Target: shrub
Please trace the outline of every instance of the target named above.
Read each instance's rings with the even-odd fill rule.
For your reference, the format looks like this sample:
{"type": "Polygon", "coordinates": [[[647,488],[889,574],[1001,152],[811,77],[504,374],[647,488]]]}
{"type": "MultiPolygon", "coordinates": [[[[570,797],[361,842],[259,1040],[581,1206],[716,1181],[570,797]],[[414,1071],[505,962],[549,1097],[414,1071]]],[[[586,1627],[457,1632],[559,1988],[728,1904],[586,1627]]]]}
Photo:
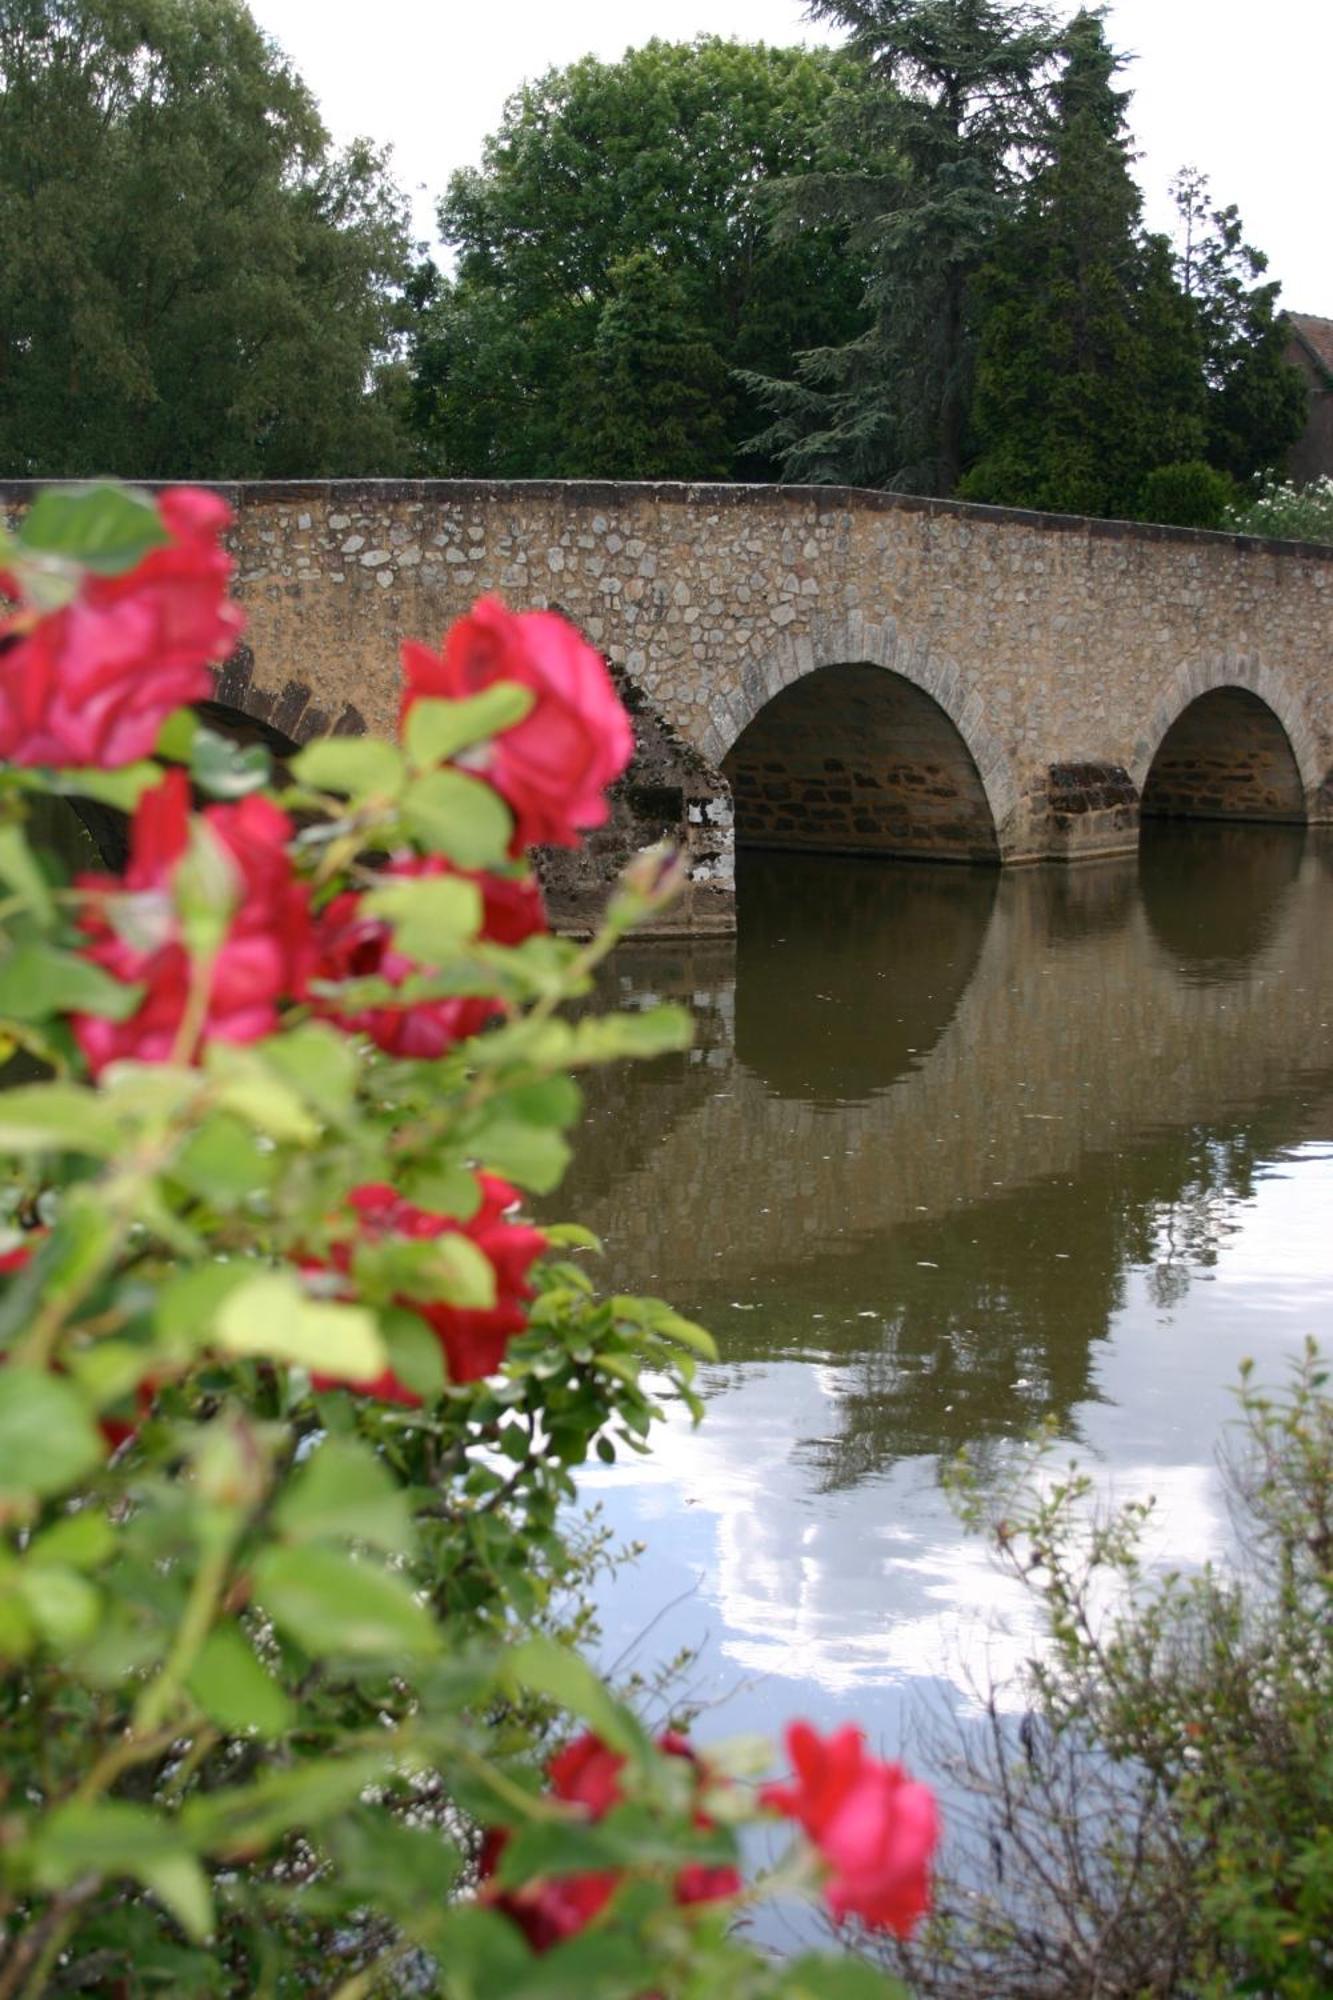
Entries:
{"type": "Polygon", "coordinates": [[[965,1738],[951,1761],[967,1806],[953,1868],[942,1871],[930,1927],[890,1956],[926,2000],[1087,2000],[1143,2000],[1143,1995],[1218,2000],[1240,1993],[1318,2000],[1333,1990],[1333,1424],[1327,1376],[1311,1346],[1282,1392],[1269,1396],[1243,1377],[1239,1439],[1223,1460],[1240,1539],[1235,1567],[1155,1576],[1141,1554],[1152,1503],[1131,1503],[1106,1520],[1090,1518],[1090,1481],[1076,1470],[1052,1485],[1033,1479],[996,1502],[965,1471],[961,1485],[968,1514],[988,1520],[1000,1561],[1037,1599],[1049,1644],[1021,1682],[1021,1720],[993,1694],[981,1743],[965,1738]]]}
{"type": "Polygon", "coordinates": [[[1222,526],[1236,492],[1234,480],[1204,462],[1197,460],[1156,467],[1145,478],[1140,494],[1138,517],[1146,521],[1191,528],[1216,529],[1222,526]]]}
{"type": "Polygon", "coordinates": [[[733,1936],[733,1918],[766,1889],[740,1875],[737,1827],[776,1815],[801,1829],[776,1879],[876,1925],[907,1929],[926,1904],[935,1807],[926,1789],[866,1754],[858,1732],[793,1731],[794,1783],[755,1791],[766,1755],[651,1735],[578,1656],[559,1600],[589,1558],[568,1510],[582,1461],[643,1450],[666,1395],[686,1401],[710,1338],[659,1300],[597,1296],[577,1227],[535,1229],[517,1209],[561,1180],[583,1067],[682,1046],[690,1026],[677,1010],[565,1017],[620,934],[672,893],[670,857],[639,856],[588,945],[549,935],[526,844],[577,842],[606,816],[605,790],[629,759],[631,730],[601,660],[563,619],[483,602],[432,650],[411,644],[398,737],[316,741],[281,776],[181,707],[211,690],[205,662],[235,639],[217,497],[94,488],[43,495],[2,553],[13,609],[0,625],[0,1035],[25,1072],[0,1102],[0,2000],[58,1992],[365,1996],[402,1990],[475,2000],[514,1994],[749,1996],[881,1995],[884,1981],[852,1960],[814,1955],[776,1966],[733,1936]],[[129,816],[128,862],[121,872],[70,871],[27,833],[31,807],[79,798],[129,816]]]}
{"type": "Polygon", "coordinates": [[[1302,487],[1287,482],[1269,481],[1255,497],[1228,510],[1225,525],[1239,532],[1267,537],[1333,544],[1333,479],[1327,475],[1302,487]]]}

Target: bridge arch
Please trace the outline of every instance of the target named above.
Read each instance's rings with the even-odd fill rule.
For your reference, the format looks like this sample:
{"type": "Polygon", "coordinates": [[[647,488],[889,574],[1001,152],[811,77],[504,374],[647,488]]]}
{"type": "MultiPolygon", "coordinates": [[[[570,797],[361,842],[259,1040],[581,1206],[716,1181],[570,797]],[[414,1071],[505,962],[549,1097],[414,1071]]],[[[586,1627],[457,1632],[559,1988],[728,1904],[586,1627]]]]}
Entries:
{"type": "Polygon", "coordinates": [[[1142,816],[1304,822],[1319,787],[1320,767],[1315,734],[1303,706],[1280,672],[1251,657],[1180,668],[1158,703],[1145,735],[1135,747],[1132,774],[1140,792],[1142,816]]]}
{"type": "Polygon", "coordinates": [[[767,658],[744,669],[739,689],[714,714],[708,750],[733,787],[738,844],[904,854],[943,859],[999,862],[1019,806],[1019,788],[1010,762],[982,720],[981,701],[953,662],[934,658],[925,645],[902,641],[892,618],[877,624],[858,615],[823,624],[816,639],[782,640],[767,658]]]}

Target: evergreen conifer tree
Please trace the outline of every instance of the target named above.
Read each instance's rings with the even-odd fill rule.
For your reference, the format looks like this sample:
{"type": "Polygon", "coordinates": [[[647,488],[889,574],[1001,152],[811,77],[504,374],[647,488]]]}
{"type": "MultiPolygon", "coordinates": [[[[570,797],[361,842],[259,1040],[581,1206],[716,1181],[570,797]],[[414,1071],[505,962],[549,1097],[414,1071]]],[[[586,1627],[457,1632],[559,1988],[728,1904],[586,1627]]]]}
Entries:
{"type": "Polygon", "coordinates": [[[786,478],[840,480],[927,492],[952,492],[962,469],[973,358],[971,295],[973,282],[1020,181],[1023,157],[1041,126],[1044,91],[1059,38],[1048,9],[1025,0],[812,0],[811,16],[849,28],[848,51],[866,65],[878,88],[851,102],[843,145],[867,164],[859,171],[809,173],[785,185],[783,225],[791,235],[830,221],[848,229],[870,264],[866,328],[848,343],[808,351],[799,358],[797,379],[745,378],[775,419],[753,446],[780,455],[786,478]]]}
{"type": "Polygon", "coordinates": [[[1142,231],[1140,194],[1131,174],[1124,93],[1113,86],[1121,61],[1108,46],[1099,17],[1084,12],[1071,22],[1041,159],[1015,215],[1002,228],[978,285],[979,349],[972,418],[977,458],[959,488],[966,498],[1062,512],[1130,516],[1138,511],[1145,478],[1155,467],[1202,459],[1205,442],[1203,371],[1195,314],[1175,278],[1169,243],[1142,231]]]}

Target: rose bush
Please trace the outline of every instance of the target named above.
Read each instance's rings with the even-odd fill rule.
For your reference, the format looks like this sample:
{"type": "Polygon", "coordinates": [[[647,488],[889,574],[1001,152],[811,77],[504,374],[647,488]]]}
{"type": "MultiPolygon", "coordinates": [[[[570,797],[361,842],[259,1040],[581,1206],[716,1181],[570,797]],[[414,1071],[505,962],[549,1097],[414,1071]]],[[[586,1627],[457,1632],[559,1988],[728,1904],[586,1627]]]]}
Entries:
{"type": "Polygon", "coordinates": [[[675,871],[651,856],[630,870],[591,944],[550,936],[526,848],[598,825],[632,737],[605,666],[562,619],[483,602],[432,652],[410,645],[399,741],[332,739],[302,749],[282,776],[178,706],[208,693],[205,666],[238,632],[215,498],[92,488],[41,499],[2,553],[13,608],[0,649],[0,1035],[13,1062],[0,1098],[0,1842],[0,1999],[49,1993],[554,1995],[852,1996],[889,1990],[865,1964],[815,1955],[775,1964],[740,1939],[732,1919],[771,1888],[817,1895],[838,1915],[905,1931],[923,1907],[935,1824],[930,1797],[849,1737],[792,1732],[795,1783],[758,1793],[753,1750],[650,1735],[581,1658],[574,1469],[644,1447],[666,1397],[698,1409],[691,1378],[709,1337],[658,1300],[597,1296],[583,1231],[525,1221],[521,1201],[559,1185],[585,1066],[681,1046],[689,1026],[677,1011],[566,1014],[620,934],[669,894],[675,871]],[[34,800],[88,798],[131,815],[128,865],[72,878],[24,830],[34,800]],[[743,1879],[736,1829],[777,1813],[801,1830],[771,1878],[743,1879]]]}

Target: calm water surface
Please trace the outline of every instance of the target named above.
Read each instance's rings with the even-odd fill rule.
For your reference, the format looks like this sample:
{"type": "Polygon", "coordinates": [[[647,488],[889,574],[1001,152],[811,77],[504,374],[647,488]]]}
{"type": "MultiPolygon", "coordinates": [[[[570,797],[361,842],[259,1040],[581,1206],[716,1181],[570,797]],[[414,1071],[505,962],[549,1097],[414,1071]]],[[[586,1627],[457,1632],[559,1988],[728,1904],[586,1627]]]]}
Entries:
{"type": "Polygon", "coordinates": [[[671,1421],[649,1461],[589,1471],[583,1483],[619,1534],[644,1538],[649,1554],[605,1593],[606,1662],[636,1645],[645,1664],[694,1645],[693,1691],[721,1705],[700,1736],[775,1726],[795,1712],[827,1724],[852,1715],[892,1749],[919,1693],[968,1709],[978,1685],[1009,1672],[1030,1644],[1026,1614],[955,1520],[939,1486],[939,1463],[966,1442],[999,1464],[1036,1421],[1049,1418],[1113,1493],[1154,1491],[1161,1506],[1153,1544],[1161,1558],[1192,1563],[1224,1547],[1228,1528],[1212,1461],[1242,1356],[1274,1377],[1307,1333],[1333,1338],[1333,841],[1291,829],[1154,829],[1138,861],[1001,875],[907,864],[753,856],[741,877],[739,941],[622,949],[608,983],[620,1005],[671,996],[692,1004],[699,1036],[690,1055],[592,1081],[578,1165],[559,1202],[602,1235],[614,1287],[658,1292],[714,1329],[722,1363],[705,1374],[706,1422],[671,1421]]]}

